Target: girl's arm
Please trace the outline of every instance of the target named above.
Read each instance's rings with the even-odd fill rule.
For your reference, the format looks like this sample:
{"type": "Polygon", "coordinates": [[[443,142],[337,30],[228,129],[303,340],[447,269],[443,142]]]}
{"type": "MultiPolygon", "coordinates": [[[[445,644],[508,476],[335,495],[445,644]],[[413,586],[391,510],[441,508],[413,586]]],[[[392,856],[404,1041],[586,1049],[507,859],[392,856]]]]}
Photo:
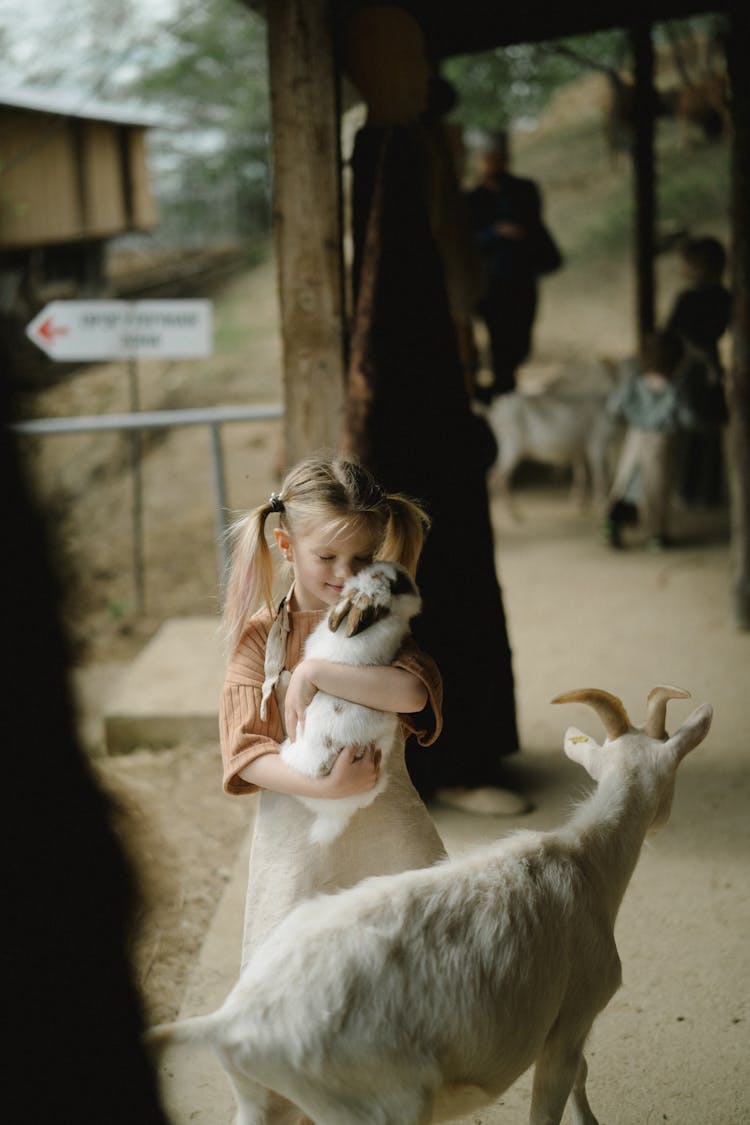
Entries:
{"type": "Polygon", "coordinates": [[[299,662],[291,676],[285,700],[285,724],[292,742],[300,722],[304,725],[304,713],[318,690],[349,701],[378,710],[402,714],[411,714],[421,711],[427,703],[427,690],[419,678],[407,670],[389,665],[349,665],[311,658],[299,662]]]}
{"type": "Polygon", "coordinates": [[[329,774],[318,778],[309,778],[288,766],[277,753],[268,753],[256,759],[239,771],[239,776],[247,782],[269,790],[299,796],[308,796],[324,798],[337,798],[349,796],[370,790],[377,782],[381,755],[369,744],[363,751],[361,747],[351,746],[344,749],[338,756],[329,774]]]}

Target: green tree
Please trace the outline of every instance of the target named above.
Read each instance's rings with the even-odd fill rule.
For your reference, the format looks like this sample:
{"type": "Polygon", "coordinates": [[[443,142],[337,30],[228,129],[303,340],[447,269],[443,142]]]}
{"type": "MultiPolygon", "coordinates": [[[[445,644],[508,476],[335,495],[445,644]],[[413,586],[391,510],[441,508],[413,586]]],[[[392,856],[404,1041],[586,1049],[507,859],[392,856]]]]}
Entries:
{"type": "Polygon", "coordinates": [[[63,87],[85,99],[104,98],[117,90],[118,76],[132,67],[139,53],[148,47],[150,27],[148,21],[130,0],[79,0],[74,6],[60,0],[51,0],[38,12],[28,28],[19,20],[0,31],[6,42],[5,50],[25,84],[48,87],[63,87]]]}
{"type": "Polygon", "coordinates": [[[451,59],[442,66],[443,73],[456,87],[459,102],[453,116],[466,127],[490,131],[503,129],[519,118],[537,117],[559,87],[577,78],[590,66],[614,68],[620,65],[627,48],[626,34],[619,29],[557,41],[534,44],[517,44],[496,48],[490,51],[451,59]]]}
{"type": "MultiPolygon", "coordinates": [[[[506,128],[518,118],[538,117],[556,90],[589,70],[597,70],[613,75],[621,69],[632,71],[629,34],[626,29],[616,28],[605,31],[535,44],[515,44],[472,55],[453,58],[443,63],[443,74],[455,85],[459,101],[453,116],[466,127],[492,131],[506,128]]],[[[655,25],[653,31],[654,46],[669,44],[674,57],[679,62],[681,48],[695,56],[698,43],[703,43],[706,65],[717,64],[726,30],[725,17],[710,14],[655,25]]]]}
{"type": "Polygon", "coordinates": [[[127,89],[150,103],[156,103],[174,116],[175,127],[157,131],[153,140],[164,172],[163,194],[169,195],[172,220],[179,211],[192,229],[203,213],[206,220],[219,218],[217,207],[242,236],[266,230],[270,222],[269,193],[269,128],[270,116],[265,21],[237,0],[211,0],[207,3],[181,0],[173,16],[161,25],[151,47],[149,62],[127,89]]]}

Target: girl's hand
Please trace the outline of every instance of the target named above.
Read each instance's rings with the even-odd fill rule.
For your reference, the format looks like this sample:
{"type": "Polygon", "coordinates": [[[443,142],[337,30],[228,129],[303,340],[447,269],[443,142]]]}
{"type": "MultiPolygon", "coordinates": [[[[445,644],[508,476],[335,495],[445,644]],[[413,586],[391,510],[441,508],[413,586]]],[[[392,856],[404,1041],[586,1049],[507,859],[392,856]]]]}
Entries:
{"type": "Polygon", "coordinates": [[[323,777],[311,778],[300,773],[291,767],[277,753],[267,753],[253,760],[238,773],[240,777],[251,784],[280,793],[321,798],[336,798],[354,795],[372,789],[378,779],[381,753],[373,744],[359,745],[351,744],[340,752],[329,774],[323,777]]]}
{"type": "Polygon", "coordinates": [[[375,749],[374,743],[369,743],[364,746],[354,744],[346,747],[339,754],[329,774],[320,781],[320,795],[330,798],[340,798],[368,791],[373,788],[378,779],[382,751],[375,749]]]}
{"type": "Polygon", "coordinates": [[[296,740],[298,724],[303,728],[305,712],[318,690],[312,678],[310,662],[303,660],[295,667],[289,680],[284,701],[284,713],[286,733],[292,743],[296,740]]]}

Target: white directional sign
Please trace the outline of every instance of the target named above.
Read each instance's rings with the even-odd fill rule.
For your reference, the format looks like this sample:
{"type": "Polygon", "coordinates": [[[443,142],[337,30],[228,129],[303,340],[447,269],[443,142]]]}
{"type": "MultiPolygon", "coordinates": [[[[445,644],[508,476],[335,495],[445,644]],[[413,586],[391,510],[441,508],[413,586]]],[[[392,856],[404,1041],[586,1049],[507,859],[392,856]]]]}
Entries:
{"type": "Polygon", "coordinates": [[[212,303],[207,300],[177,300],[166,299],[136,301],[114,300],[64,300],[51,302],[27,325],[26,335],[53,359],[59,361],[85,361],[133,358],[194,358],[208,356],[213,352],[212,303]]]}

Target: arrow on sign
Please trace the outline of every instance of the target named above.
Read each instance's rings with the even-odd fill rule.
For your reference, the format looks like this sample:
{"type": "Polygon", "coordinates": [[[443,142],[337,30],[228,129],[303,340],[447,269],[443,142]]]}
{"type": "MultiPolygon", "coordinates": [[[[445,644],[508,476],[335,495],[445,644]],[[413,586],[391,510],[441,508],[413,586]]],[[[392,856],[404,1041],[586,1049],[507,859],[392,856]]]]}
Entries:
{"type": "Polygon", "coordinates": [[[44,341],[50,343],[54,340],[55,336],[64,335],[69,332],[69,326],[63,326],[57,327],[53,325],[53,319],[50,315],[41,323],[36,330],[36,334],[42,337],[44,341]]]}
{"type": "Polygon", "coordinates": [[[27,336],[53,359],[60,361],[93,361],[144,357],[187,358],[209,356],[212,350],[212,307],[210,301],[198,299],[184,300],[163,299],[150,301],[98,300],[52,301],[26,327],[27,336]]]}

